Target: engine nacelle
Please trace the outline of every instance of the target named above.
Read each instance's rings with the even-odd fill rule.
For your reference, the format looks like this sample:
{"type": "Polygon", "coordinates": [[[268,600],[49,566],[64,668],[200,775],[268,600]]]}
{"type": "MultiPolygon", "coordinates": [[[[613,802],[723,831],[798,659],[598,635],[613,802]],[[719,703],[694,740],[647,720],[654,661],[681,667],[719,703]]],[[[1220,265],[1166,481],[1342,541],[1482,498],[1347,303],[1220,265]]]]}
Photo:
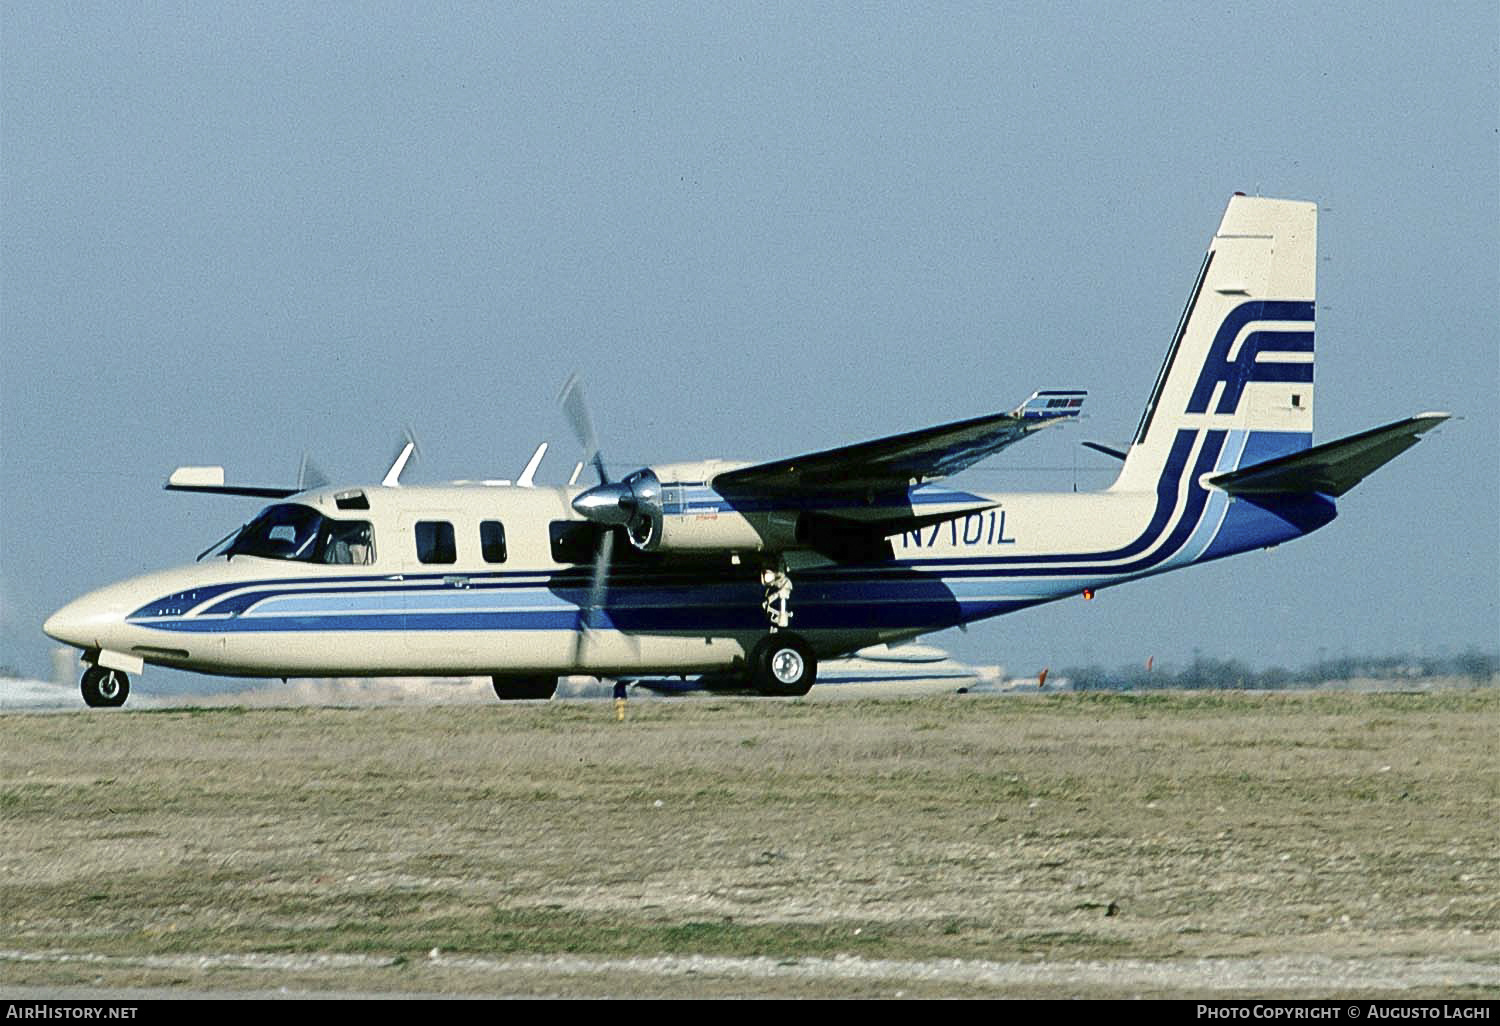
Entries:
{"type": "Polygon", "coordinates": [[[597,523],[624,526],[632,546],[647,552],[753,551],[797,547],[797,514],[744,514],[729,507],[723,498],[700,482],[662,484],[656,472],[646,467],[615,483],[602,484],[579,495],[573,501],[574,510],[597,523]]]}
{"type": "Polygon", "coordinates": [[[785,549],[796,545],[794,519],[781,528],[775,516],[757,516],[753,521],[737,511],[722,509],[665,513],[654,523],[652,533],[642,539],[631,533],[631,541],[644,551],[758,551],[764,549],[785,549]]]}

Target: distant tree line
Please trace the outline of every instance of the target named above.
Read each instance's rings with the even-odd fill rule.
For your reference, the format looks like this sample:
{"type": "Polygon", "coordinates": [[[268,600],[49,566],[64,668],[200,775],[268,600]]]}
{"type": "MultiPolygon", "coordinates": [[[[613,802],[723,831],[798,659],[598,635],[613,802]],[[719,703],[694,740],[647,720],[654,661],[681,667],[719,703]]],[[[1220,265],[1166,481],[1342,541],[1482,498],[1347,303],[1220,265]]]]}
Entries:
{"type": "Polygon", "coordinates": [[[1277,666],[1258,670],[1239,660],[1196,655],[1186,667],[1178,668],[1158,663],[1135,665],[1110,669],[1098,666],[1062,669],[1059,676],[1069,678],[1075,690],[1202,689],[1234,688],[1249,689],[1281,689],[1357,679],[1417,681],[1430,678],[1467,678],[1477,685],[1491,685],[1500,666],[1500,654],[1470,649],[1455,656],[1344,656],[1320,659],[1297,670],[1277,666]]]}

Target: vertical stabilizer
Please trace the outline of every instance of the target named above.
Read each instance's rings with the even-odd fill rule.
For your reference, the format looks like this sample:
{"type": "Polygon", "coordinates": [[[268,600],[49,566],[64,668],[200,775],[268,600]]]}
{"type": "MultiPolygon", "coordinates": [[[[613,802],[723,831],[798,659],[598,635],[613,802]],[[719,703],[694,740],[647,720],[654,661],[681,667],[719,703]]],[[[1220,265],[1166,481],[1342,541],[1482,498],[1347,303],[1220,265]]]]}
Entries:
{"type": "Polygon", "coordinates": [[[1224,443],[1215,468],[1220,473],[1309,448],[1313,427],[1314,315],[1316,263],[1316,205],[1311,203],[1236,195],[1232,197],[1206,256],[1123,467],[1115,490],[1153,490],[1171,467],[1174,444],[1187,433],[1223,432],[1224,443]]]}

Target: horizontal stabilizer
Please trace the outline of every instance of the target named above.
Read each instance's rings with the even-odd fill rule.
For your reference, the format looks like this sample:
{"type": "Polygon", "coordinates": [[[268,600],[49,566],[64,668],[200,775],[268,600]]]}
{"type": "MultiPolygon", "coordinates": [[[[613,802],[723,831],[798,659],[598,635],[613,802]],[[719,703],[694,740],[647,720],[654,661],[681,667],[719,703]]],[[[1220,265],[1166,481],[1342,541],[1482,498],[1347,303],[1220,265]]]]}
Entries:
{"type": "Polygon", "coordinates": [[[1375,470],[1417,443],[1421,435],[1449,418],[1449,413],[1428,412],[1289,455],[1211,478],[1208,483],[1234,495],[1248,495],[1319,493],[1337,497],[1349,491],[1375,470]]]}
{"type": "Polygon", "coordinates": [[[1129,455],[1125,452],[1096,442],[1084,441],[1082,445],[1115,459],[1122,461],[1126,460],[1129,455]]]}

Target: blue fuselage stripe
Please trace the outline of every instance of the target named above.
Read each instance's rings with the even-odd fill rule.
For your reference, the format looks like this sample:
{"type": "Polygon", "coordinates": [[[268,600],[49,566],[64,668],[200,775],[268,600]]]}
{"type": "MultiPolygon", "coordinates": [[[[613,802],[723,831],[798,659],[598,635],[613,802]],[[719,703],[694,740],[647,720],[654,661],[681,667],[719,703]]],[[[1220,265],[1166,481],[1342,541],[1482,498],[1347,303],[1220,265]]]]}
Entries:
{"type": "MultiPolygon", "coordinates": [[[[1248,442],[1242,432],[1181,430],[1173,441],[1157,486],[1154,510],[1142,531],[1127,544],[1101,551],[1027,556],[975,556],[826,567],[797,573],[794,606],[798,629],[935,628],[992,616],[1159,570],[1207,556],[1224,519],[1227,496],[1206,491],[1196,481],[1225,462],[1237,463],[1248,442]]],[[[443,575],[324,577],[248,580],[179,592],[145,605],[127,618],[131,623],[165,631],[214,634],[339,631],[575,630],[589,591],[586,575],[577,568],[560,571],[510,571],[461,575],[461,583],[443,575]]],[[[764,627],[760,586],[750,569],[725,570],[722,575],[696,574],[677,566],[622,566],[595,621],[598,626],[637,632],[757,630],[764,627]]],[[[1247,534],[1241,541],[1247,546],[1257,539],[1247,534]]]]}

